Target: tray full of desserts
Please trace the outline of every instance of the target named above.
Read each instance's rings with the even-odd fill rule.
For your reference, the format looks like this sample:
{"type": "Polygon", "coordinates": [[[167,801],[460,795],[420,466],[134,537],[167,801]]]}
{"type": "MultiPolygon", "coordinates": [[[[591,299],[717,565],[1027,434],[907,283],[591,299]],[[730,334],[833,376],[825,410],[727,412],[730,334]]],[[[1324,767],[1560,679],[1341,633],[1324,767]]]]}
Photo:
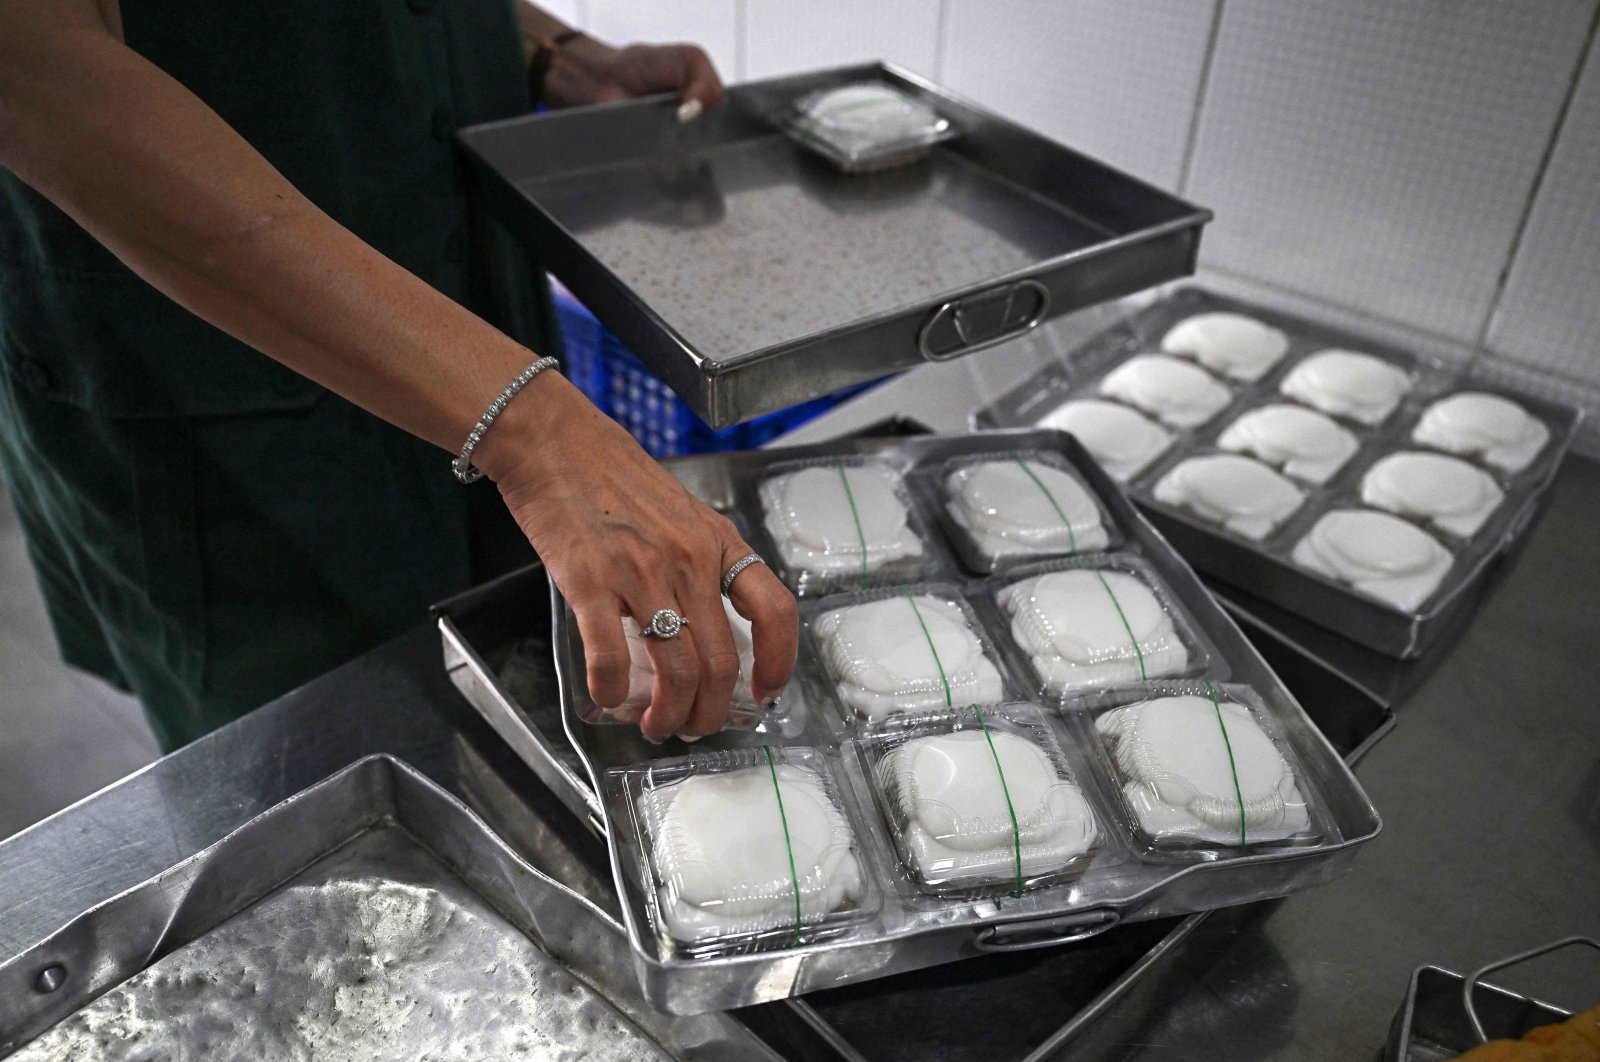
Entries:
{"type": "Polygon", "coordinates": [[[1092,338],[1061,362],[1025,380],[973,416],[977,427],[1049,426],[1073,433],[1197,569],[1368,647],[1403,660],[1421,655],[1481,598],[1490,566],[1511,552],[1543,509],[1554,477],[1580,422],[1582,412],[1489,384],[1456,367],[1363,337],[1191,287],[1178,291],[1092,338]]]}
{"type": "MultiPolygon", "coordinates": [[[[730,516],[801,600],[801,656],[794,678],[772,704],[741,698],[729,729],[695,743],[647,744],[632,723],[640,698],[605,711],[588,700],[581,640],[567,605],[555,594],[551,627],[565,739],[535,707],[523,708],[455,625],[444,628],[456,684],[529,761],[577,757],[591,784],[570,806],[591,808],[605,834],[639,981],[653,1004],[678,1014],[741,1006],[1001,950],[1041,947],[1088,937],[1117,925],[1280,896],[1339,878],[1379,828],[1378,815],[1343,761],[1190,570],[1072,437],[1039,430],[837,442],[781,451],[696,456],[667,463],[687,488],[730,516]]],[[[644,698],[654,678],[641,651],[629,682],[644,698]]]]}

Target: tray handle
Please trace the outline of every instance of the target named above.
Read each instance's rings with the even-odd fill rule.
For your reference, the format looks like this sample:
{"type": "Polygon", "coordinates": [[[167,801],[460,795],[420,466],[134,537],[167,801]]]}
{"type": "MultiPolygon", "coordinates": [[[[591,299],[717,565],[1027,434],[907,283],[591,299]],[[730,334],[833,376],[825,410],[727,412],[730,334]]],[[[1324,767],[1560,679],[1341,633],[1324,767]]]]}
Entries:
{"type": "Polygon", "coordinates": [[[1115,927],[1122,919],[1119,911],[1107,909],[1093,909],[1064,915],[983,927],[974,938],[973,945],[979,952],[994,953],[1036,950],[1085,940],[1115,927]]]}
{"type": "Polygon", "coordinates": [[[1480,1043],[1487,1043],[1489,1038],[1476,1011],[1473,1001],[1473,991],[1477,984],[1485,975],[1555,951],[1571,945],[1582,945],[1600,950],[1600,941],[1582,936],[1572,936],[1542,945],[1486,965],[1470,973],[1464,980],[1462,990],[1462,1000],[1465,1011],[1472,1028],[1480,1043]]]}
{"type": "Polygon", "coordinates": [[[1051,301],[1050,292],[1044,285],[1034,279],[1022,279],[945,302],[930,315],[918,333],[918,350],[924,359],[931,362],[945,361],[987,348],[1031,331],[1047,317],[1051,301]]]}

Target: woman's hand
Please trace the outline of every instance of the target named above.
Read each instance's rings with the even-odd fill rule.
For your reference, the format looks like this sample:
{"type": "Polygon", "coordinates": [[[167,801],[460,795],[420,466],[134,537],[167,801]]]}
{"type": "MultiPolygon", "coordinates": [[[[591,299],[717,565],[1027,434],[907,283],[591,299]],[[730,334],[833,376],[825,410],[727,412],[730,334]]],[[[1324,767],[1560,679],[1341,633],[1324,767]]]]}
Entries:
{"type": "MultiPolygon", "coordinates": [[[[721,573],[751,550],[731,523],[692,496],[621,429],[556,373],[545,373],[527,387],[527,394],[510,404],[479,447],[476,462],[497,483],[506,502],[575,614],[584,645],[590,696],[603,709],[620,705],[628,695],[629,656],[621,622],[628,615],[645,627],[659,609],[673,609],[690,620],[677,637],[646,640],[656,675],[651,701],[640,722],[643,735],[658,742],[671,735],[704,736],[723,728],[739,670],[738,656],[720,598],[721,573]]],[[[753,623],[754,652],[753,691],[758,701],[770,700],[788,681],[796,660],[798,620],[794,597],[765,565],[751,565],[735,579],[729,594],[736,611],[753,623]]]]}
{"type": "Polygon", "coordinates": [[[637,44],[617,49],[585,36],[572,40],[557,50],[544,77],[543,100],[555,107],[611,102],[662,92],[678,92],[683,104],[679,114],[690,117],[722,103],[723,85],[707,54],[697,46],[686,44],[649,45],[637,44]]]}

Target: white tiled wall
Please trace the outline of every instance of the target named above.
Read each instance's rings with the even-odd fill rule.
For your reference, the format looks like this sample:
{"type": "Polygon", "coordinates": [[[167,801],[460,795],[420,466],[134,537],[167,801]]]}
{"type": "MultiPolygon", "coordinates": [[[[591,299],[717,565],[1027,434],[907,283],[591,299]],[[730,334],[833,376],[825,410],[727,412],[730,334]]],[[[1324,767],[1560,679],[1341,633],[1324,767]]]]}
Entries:
{"type": "Polygon", "coordinates": [[[1135,4],[1120,0],[947,0],[949,12],[941,82],[1017,120],[1155,183],[1174,188],[1179,182],[1216,6],[1214,0],[1149,0],[1135,4]]]}
{"type": "Polygon", "coordinates": [[[598,36],[620,40],[691,39],[705,45],[730,81],[885,56],[1010,116],[1214,209],[1218,217],[1203,240],[1202,266],[1221,285],[1413,344],[1426,353],[1482,358],[1487,368],[1525,387],[1587,403],[1594,411],[1587,447],[1600,453],[1600,47],[1594,43],[1598,0],[995,0],[564,0],[558,6],[598,36]]]}

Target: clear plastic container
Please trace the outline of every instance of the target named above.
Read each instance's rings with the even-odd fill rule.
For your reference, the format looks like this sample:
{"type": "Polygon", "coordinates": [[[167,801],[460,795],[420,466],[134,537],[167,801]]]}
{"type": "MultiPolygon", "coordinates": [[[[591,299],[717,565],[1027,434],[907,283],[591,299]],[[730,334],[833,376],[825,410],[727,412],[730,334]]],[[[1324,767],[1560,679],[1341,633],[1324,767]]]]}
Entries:
{"type": "Polygon", "coordinates": [[[1331,509],[1321,514],[1290,551],[1295,564],[1378,601],[1399,612],[1415,614],[1440,591],[1456,562],[1454,554],[1429,533],[1390,513],[1352,507],[1331,509]]]}
{"type": "Polygon", "coordinates": [[[937,896],[1022,895],[1025,891],[1065,881],[1083,872],[1106,842],[1105,830],[1088,794],[1078,783],[1049,725],[1031,705],[971,706],[873,723],[863,728],[853,743],[863,763],[877,804],[905,874],[919,891],[937,896]]]}
{"type": "Polygon", "coordinates": [[[1476,460],[1507,476],[1518,475],[1534,463],[1545,450],[1553,436],[1550,428],[1522,404],[1506,396],[1478,390],[1461,390],[1438,399],[1423,411],[1410,435],[1411,442],[1476,460]]]}
{"type": "Polygon", "coordinates": [[[649,915],[661,942],[671,951],[698,957],[794,947],[832,936],[870,917],[879,907],[879,896],[830,767],[822,753],[812,747],[765,747],[702,753],[609,772],[621,783],[633,816],[649,915]]]}
{"type": "MultiPolygon", "coordinates": [[[[624,616],[621,621],[629,656],[628,695],[621,705],[603,709],[590,698],[586,683],[570,691],[574,711],[583,722],[595,725],[636,725],[651,702],[655,677],[654,663],[649,655],[646,640],[640,636],[638,622],[624,616]]],[[[767,702],[756,702],[751,688],[754,660],[751,624],[736,612],[726,597],[722,603],[739,658],[739,671],[725,729],[752,729],[768,717],[781,718],[787,713],[792,698],[786,689],[767,702]]],[[[563,649],[570,655],[569,674],[586,675],[586,665],[581,638],[573,637],[563,649]]],[[[576,619],[567,606],[569,630],[577,631],[576,619]]]]}
{"type": "Polygon", "coordinates": [[[1281,395],[1334,417],[1371,427],[1382,424],[1399,409],[1417,382],[1414,365],[1390,356],[1338,348],[1326,348],[1309,354],[1295,362],[1282,379],[1278,389],[1281,395]]]}
{"type": "Polygon", "coordinates": [[[1217,437],[1217,446],[1222,450],[1249,455],[1273,467],[1290,478],[1315,486],[1325,484],[1340,472],[1361,449],[1362,439],[1351,426],[1340,424],[1322,412],[1287,402],[1272,402],[1245,411],[1228,424],[1217,437]]]}
{"type": "Polygon", "coordinates": [[[1140,684],[1118,691],[1119,706],[1096,710],[1083,701],[1063,707],[1084,712],[1106,756],[1106,764],[1137,839],[1152,851],[1204,849],[1208,858],[1243,854],[1258,847],[1317,844],[1338,832],[1316,803],[1293,751],[1274,723],[1260,696],[1246,686],[1194,681],[1140,684]]]}
{"type": "Polygon", "coordinates": [[[1164,505],[1186,511],[1218,529],[1256,544],[1265,540],[1290,520],[1305,504],[1308,492],[1272,467],[1252,457],[1225,451],[1202,451],[1183,456],[1164,471],[1150,489],[1154,499],[1164,505]]]}
{"type": "Polygon", "coordinates": [[[871,720],[909,712],[924,712],[969,703],[993,703],[1005,699],[1007,685],[995,651],[975,613],[955,586],[948,584],[919,584],[899,589],[830,598],[806,610],[805,625],[828,692],[847,721],[871,720]]]}
{"type": "Polygon", "coordinates": [[[1008,581],[994,583],[993,596],[1018,657],[1019,669],[1033,676],[1032,695],[1049,704],[1081,691],[1149,679],[1198,674],[1207,668],[1213,653],[1152,568],[1139,557],[1129,554],[1113,554],[1032,565],[1008,581]]]}
{"type": "Polygon", "coordinates": [[[1363,473],[1360,489],[1362,503],[1426,525],[1433,531],[1463,542],[1477,536],[1506,501],[1506,493],[1488,472],[1460,458],[1432,452],[1405,450],[1385,455],[1363,473]]]}
{"type": "Polygon", "coordinates": [[[1124,537],[1097,496],[1064,456],[1053,452],[1036,450],[1023,453],[979,455],[949,461],[932,477],[930,507],[939,513],[943,526],[963,562],[973,571],[987,574],[1041,558],[1103,552],[1120,546],[1124,537]]]}
{"type": "Polygon", "coordinates": [[[951,123],[926,102],[898,88],[875,80],[810,92],[796,101],[786,127],[791,135],[847,173],[871,172],[908,164],[926,156],[934,145],[957,135],[951,123]]]}
{"type": "Polygon", "coordinates": [[[866,590],[909,582],[937,569],[939,559],[906,490],[899,470],[887,463],[864,458],[846,457],[776,465],[758,489],[763,511],[763,526],[773,549],[764,553],[796,595],[803,597],[843,591],[866,590]]]}

